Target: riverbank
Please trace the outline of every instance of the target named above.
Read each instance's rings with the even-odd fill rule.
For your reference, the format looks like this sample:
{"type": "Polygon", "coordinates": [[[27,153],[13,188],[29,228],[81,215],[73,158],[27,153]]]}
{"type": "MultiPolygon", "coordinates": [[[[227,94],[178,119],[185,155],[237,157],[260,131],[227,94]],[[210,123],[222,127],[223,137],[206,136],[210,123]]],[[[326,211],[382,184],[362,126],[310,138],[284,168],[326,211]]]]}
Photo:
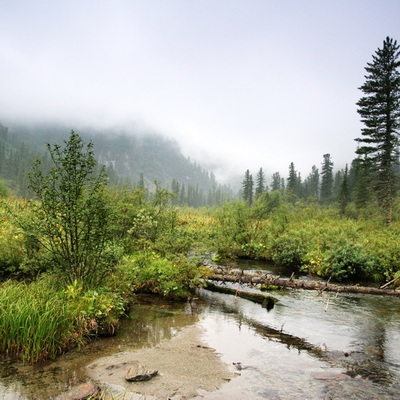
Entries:
{"type": "Polygon", "coordinates": [[[139,399],[145,396],[146,400],[171,399],[181,400],[193,398],[206,392],[217,391],[222,385],[230,380],[235,376],[232,368],[222,362],[215,350],[207,346],[201,339],[202,331],[198,324],[182,328],[172,339],[164,340],[154,347],[130,352],[124,352],[98,359],[87,367],[87,375],[99,384],[108,394],[121,396],[123,393],[123,399],[139,399]],[[158,371],[158,375],[149,381],[132,383],[125,380],[125,375],[130,366],[135,362],[158,371]]]}

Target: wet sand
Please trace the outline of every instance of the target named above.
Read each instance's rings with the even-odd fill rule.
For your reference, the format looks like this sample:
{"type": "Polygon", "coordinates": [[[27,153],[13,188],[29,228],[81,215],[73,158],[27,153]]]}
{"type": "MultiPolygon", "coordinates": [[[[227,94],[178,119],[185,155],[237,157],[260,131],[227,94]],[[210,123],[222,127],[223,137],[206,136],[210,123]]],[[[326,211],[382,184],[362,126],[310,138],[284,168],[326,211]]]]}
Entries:
{"type": "Polygon", "coordinates": [[[131,352],[122,352],[111,356],[98,359],[87,367],[88,376],[98,383],[102,389],[106,389],[106,393],[111,394],[116,398],[125,400],[132,399],[153,400],[164,399],[183,400],[205,395],[208,393],[217,391],[222,385],[232,379],[235,375],[232,368],[221,361],[220,357],[213,349],[208,347],[201,339],[202,331],[198,326],[192,325],[183,329],[172,338],[164,341],[154,347],[131,352]],[[149,381],[141,382],[128,382],[124,379],[129,366],[136,362],[150,369],[158,370],[158,375],[149,381]]]}

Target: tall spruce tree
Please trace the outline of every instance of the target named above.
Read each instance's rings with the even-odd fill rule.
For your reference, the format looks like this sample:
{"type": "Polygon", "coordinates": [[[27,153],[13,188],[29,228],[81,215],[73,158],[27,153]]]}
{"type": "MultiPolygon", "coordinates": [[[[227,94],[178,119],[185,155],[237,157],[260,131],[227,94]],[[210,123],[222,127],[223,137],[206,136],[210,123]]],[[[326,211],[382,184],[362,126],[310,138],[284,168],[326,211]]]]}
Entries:
{"type": "Polygon", "coordinates": [[[257,174],[256,179],[255,199],[259,198],[266,190],[266,180],[265,175],[262,168],[261,167],[257,174]]]}
{"type": "Polygon", "coordinates": [[[311,172],[308,176],[304,182],[304,186],[305,186],[304,190],[307,197],[312,197],[316,199],[318,198],[319,194],[319,172],[318,168],[314,165],[313,164],[311,172]]]}
{"type": "Polygon", "coordinates": [[[320,198],[321,202],[326,203],[330,202],[332,200],[333,188],[333,163],[330,154],[323,154],[323,161],[321,171],[321,181],[320,198]]]}
{"type": "Polygon", "coordinates": [[[245,200],[250,207],[253,203],[253,191],[254,183],[252,175],[248,169],[247,168],[242,184],[242,195],[244,202],[245,200]]]}
{"type": "Polygon", "coordinates": [[[353,180],[352,184],[353,196],[356,207],[361,210],[369,203],[373,195],[371,185],[370,171],[373,169],[367,164],[365,160],[362,162],[360,158],[356,158],[352,163],[352,176],[353,180]]]}
{"type": "Polygon", "coordinates": [[[400,98],[399,47],[396,40],[388,37],[383,41],[383,49],[379,48],[372,57],[372,62],[368,63],[365,69],[367,73],[365,82],[360,88],[364,95],[357,103],[359,113],[361,117],[361,121],[365,126],[361,131],[362,138],[354,139],[360,144],[356,152],[365,168],[372,167],[367,175],[371,176],[374,188],[376,192],[378,201],[384,212],[387,223],[391,223],[394,197],[395,193],[395,171],[399,141],[398,137],[400,125],[400,98]]]}
{"type": "Polygon", "coordinates": [[[344,171],[343,176],[341,183],[338,197],[338,201],[340,209],[341,214],[344,215],[346,211],[347,206],[350,201],[350,194],[349,179],[348,167],[347,163],[344,171]]]}
{"type": "Polygon", "coordinates": [[[293,201],[297,198],[295,197],[300,197],[301,193],[301,175],[296,171],[293,161],[289,166],[289,175],[287,179],[287,193],[291,200],[293,201]]]}
{"type": "Polygon", "coordinates": [[[297,176],[297,172],[296,170],[293,162],[291,162],[289,166],[289,175],[287,181],[287,190],[293,193],[294,195],[296,192],[297,184],[298,180],[297,176]]]}
{"type": "Polygon", "coordinates": [[[283,188],[282,181],[281,177],[279,172],[275,172],[272,176],[271,191],[275,191],[283,188]]]}

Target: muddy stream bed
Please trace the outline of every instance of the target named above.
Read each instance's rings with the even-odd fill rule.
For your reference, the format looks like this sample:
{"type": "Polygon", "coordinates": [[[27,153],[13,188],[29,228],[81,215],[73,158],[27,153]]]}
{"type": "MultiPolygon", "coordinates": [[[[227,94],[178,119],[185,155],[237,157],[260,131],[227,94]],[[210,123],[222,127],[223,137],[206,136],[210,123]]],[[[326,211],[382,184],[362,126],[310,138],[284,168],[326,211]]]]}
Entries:
{"type": "Polygon", "coordinates": [[[195,301],[177,304],[148,299],[132,308],[129,318],[123,321],[117,336],[95,341],[84,347],[59,357],[56,361],[40,365],[26,366],[0,359],[0,400],[62,399],[61,393],[90,378],[119,399],[263,399],[387,399],[400,398],[400,299],[381,296],[319,293],[311,291],[277,291],[272,294],[279,300],[270,312],[256,304],[233,296],[201,290],[195,301]],[[131,361],[138,361],[160,372],[149,382],[131,383],[124,381],[125,368],[131,361]]]}

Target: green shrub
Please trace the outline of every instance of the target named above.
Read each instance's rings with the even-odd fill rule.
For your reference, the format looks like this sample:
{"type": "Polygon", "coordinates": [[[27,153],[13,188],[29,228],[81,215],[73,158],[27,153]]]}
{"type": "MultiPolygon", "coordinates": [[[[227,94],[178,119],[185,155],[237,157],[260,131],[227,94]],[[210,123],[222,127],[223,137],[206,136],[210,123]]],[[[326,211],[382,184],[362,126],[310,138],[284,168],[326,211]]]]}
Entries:
{"type": "Polygon", "coordinates": [[[278,265],[286,267],[299,268],[304,263],[306,255],[308,251],[308,244],[303,231],[292,231],[290,232],[284,233],[272,240],[272,243],[270,247],[270,253],[272,261],[278,265]]]}
{"type": "Polygon", "coordinates": [[[20,274],[20,266],[24,261],[26,256],[25,249],[25,240],[24,236],[20,230],[14,226],[8,221],[2,221],[0,224],[0,278],[8,277],[12,275],[16,276],[20,274]]]}
{"type": "Polygon", "coordinates": [[[125,311],[126,303],[123,296],[117,291],[113,291],[108,288],[101,288],[97,290],[93,290],[83,291],[83,286],[76,281],[72,284],[67,286],[64,292],[69,306],[79,312],[79,317],[82,324],[86,329],[87,334],[106,335],[114,335],[118,327],[120,318],[124,315],[125,311]]]}
{"type": "Polygon", "coordinates": [[[46,270],[45,256],[39,244],[37,236],[24,230],[22,226],[27,226],[32,223],[34,217],[32,210],[30,201],[14,199],[8,199],[0,202],[0,279],[15,278],[31,278],[46,270]]]}
{"type": "Polygon", "coordinates": [[[338,242],[328,251],[324,259],[324,265],[319,274],[325,278],[330,277],[335,280],[340,281],[359,279],[365,279],[371,276],[375,266],[373,257],[361,246],[350,242],[338,242]]]}
{"type": "Polygon", "coordinates": [[[183,256],[176,256],[171,259],[162,258],[154,253],[140,253],[124,257],[121,267],[126,274],[127,279],[135,283],[135,291],[147,291],[161,295],[170,298],[181,299],[185,298],[190,294],[191,290],[198,286],[200,282],[202,271],[197,265],[195,259],[188,259],[183,256]]]}
{"type": "Polygon", "coordinates": [[[0,198],[4,198],[9,196],[9,189],[5,182],[2,180],[0,180],[0,198]]]}
{"type": "Polygon", "coordinates": [[[243,202],[236,202],[234,203],[226,203],[216,212],[213,230],[215,239],[212,244],[214,248],[210,249],[218,252],[222,258],[241,258],[264,259],[268,257],[267,244],[270,234],[270,230],[268,229],[269,221],[255,217],[259,211],[251,209],[243,202]]]}
{"type": "Polygon", "coordinates": [[[393,227],[367,232],[363,238],[362,245],[366,249],[373,255],[376,265],[374,273],[375,280],[385,280],[389,281],[395,277],[396,272],[400,270],[400,250],[398,238],[398,229],[394,225],[393,227]]]}

